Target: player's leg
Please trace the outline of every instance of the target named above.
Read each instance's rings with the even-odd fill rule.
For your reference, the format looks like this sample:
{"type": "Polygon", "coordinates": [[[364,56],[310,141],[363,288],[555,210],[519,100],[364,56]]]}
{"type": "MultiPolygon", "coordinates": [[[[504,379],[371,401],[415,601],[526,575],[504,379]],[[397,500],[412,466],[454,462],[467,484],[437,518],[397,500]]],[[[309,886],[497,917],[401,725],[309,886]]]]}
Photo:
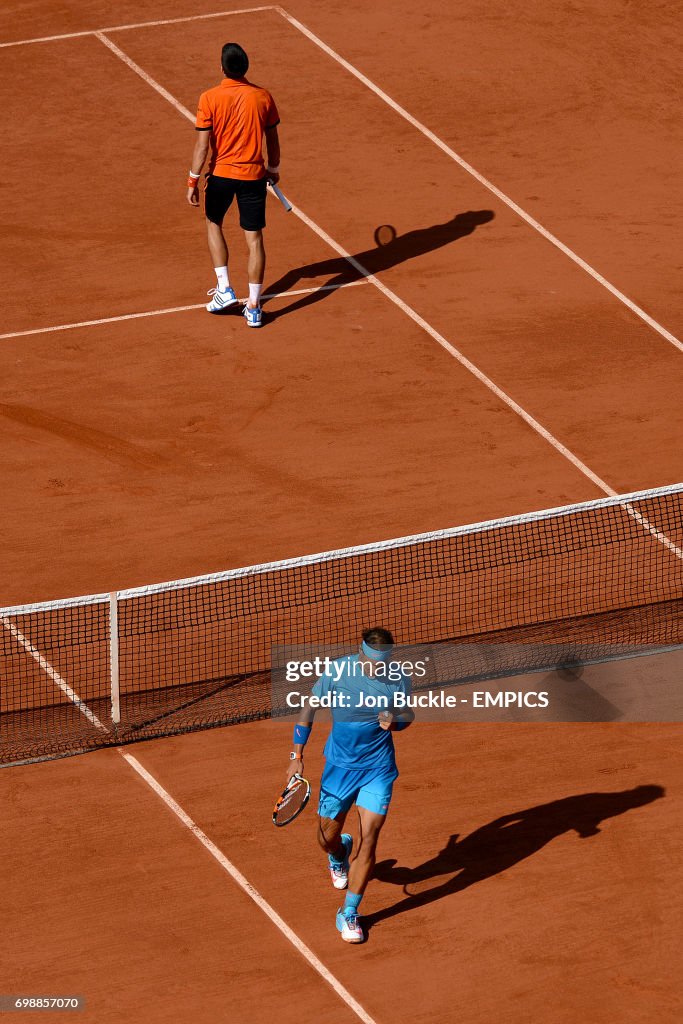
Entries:
{"type": "Polygon", "coordinates": [[[266,178],[255,181],[243,181],[238,183],[236,190],[237,199],[240,215],[240,225],[244,231],[248,250],[248,270],[249,296],[244,312],[247,325],[251,327],[260,327],[262,322],[261,307],[261,295],[264,279],[266,260],[263,232],[266,222],[265,216],[267,188],[266,178]]]}
{"type": "Polygon", "coordinates": [[[356,798],[360,833],[356,855],[350,866],[347,891],[344,905],[337,913],[337,927],[344,941],[358,943],[364,941],[359,912],[360,904],[375,866],[378,839],[386,819],[392,796],[393,784],[397,775],[396,769],[392,768],[378,774],[361,785],[356,798]]]}
{"type": "Polygon", "coordinates": [[[250,308],[258,308],[260,304],[260,298],[265,274],[266,256],[262,229],[257,231],[244,231],[248,249],[248,267],[249,297],[248,304],[250,308]]]}
{"type": "Polygon", "coordinates": [[[236,304],[237,300],[234,290],[230,286],[228,267],[228,250],[222,227],[225,215],[231,204],[234,196],[234,186],[231,179],[222,178],[211,175],[207,180],[205,195],[205,208],[208,245],[217,280],[217,286],[208,293],[213,296],[211,302],[206,307],[209,312],[220,314],[236,304]]]}
{"type": "Polygon", "coordinates": [[[376,860],[376,852],[379,836],[386,819],[386,815],[371,811],[364,807],[358,807],[360,836],[356,855],[350,869],[349,884],[351,892],[362,896],[372,875],[376,860]]]}
{"type": "Polygon", "coordinates": [[[344,906],[337,911],[337,927],[344,941],[352,943],[362,942],[365,938],[360,921],[359,909],[362,898],[375,866],[377,842],[386,818],[386,814],[380,814],[358,806],[360,837],[356,855],[351,863],[348,878],[348,886],[344,906]]]}
{"type": "Polygon", "coordinates": [[[226,279],[228,279],[228,250],[226,241],[223,233],[222,224],[215,223],[207,219],[207,223],[208,245],[211,257],[218,279],[218,283],[221,284],[219,273],[220,269],[224,269],[226,273],[226,279]]]}
{"type": "Polygon", "coordinates": [[[358,773],[345,770],[326,763],[321,780],[318,813],[318,843],[328,855],[328,867],[333,886],[337,889],[345,889],[348,883],[349,859],[353,843],[351,835],[344,833],[343,828],[347,813],[355,798],[357,791],[358,773]]]}
{"type": "Polygon", "coordinates": [[[341,838],[343,833],[343,828],[347,812],[341,812],[336,817],[331,818],[319,815],[318,820],[318,842],[321,847],[328,855],[332,855],[336,859],[340,859],[343,854],[341,838]]]}

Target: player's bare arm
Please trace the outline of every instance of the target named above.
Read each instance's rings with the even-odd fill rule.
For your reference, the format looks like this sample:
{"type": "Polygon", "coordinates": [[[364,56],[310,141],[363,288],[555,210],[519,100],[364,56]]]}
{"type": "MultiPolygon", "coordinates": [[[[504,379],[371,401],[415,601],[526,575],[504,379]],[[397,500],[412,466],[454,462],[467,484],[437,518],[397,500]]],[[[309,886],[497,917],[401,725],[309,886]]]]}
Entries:
{"type": "Polygon", "coordinates": [[[199,193],[198,186],[201,173],[207,158],[210,146],[210,135],[208,131],[197,131],[197,135],[193,152],[187,186],[187,202],[194,207],[199,207],[199,193]]]}
{"type": "Polygon", "coordinates": [[[277,125],[265,130],[265,137],[267,157],[266,175],[269,181],[277,184],[280,178],[279,170],[281,155],[279,138],[277,125]]]}

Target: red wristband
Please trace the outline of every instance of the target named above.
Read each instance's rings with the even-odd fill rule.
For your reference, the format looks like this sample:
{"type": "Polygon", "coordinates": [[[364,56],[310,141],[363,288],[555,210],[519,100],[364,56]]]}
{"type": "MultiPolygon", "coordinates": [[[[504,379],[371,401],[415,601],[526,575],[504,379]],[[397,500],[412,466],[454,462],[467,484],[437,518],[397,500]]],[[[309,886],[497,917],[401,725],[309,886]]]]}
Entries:
{"type": "Polygon", "coordinates": [[[188,177],[187,183],[187,187],[191,189],[198,188],[199,178],[188,177]]]}

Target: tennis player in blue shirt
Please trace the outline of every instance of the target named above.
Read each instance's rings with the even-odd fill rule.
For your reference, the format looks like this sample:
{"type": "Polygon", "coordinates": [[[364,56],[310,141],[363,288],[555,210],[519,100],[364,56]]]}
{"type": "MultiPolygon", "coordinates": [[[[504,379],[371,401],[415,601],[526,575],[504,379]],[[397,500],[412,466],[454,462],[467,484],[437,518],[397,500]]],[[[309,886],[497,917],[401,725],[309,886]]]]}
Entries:
{"type": "MultiPolygon", "coordinates": [[[[337,911],[336,925],[344,942],[363,943],[364,935],[360,922],[359,907],[375,863],[377,842],[391,802],[393,784],[398,775],[392,733],[408,727],[414,718],[413,712],[396,699],[398,694],[409,695],[410,681],[391,658],[394,639],[388,630],[377,627],[364,631],[359,653],[333,661],[312,689],[313,696],[330,698],[333,724],[323,752],[326,760],[320,787],[318,840],[327,855],[332,884],[337,889],[347,889],[344,906],[337,911]],[[347,814],[354,803],[358,811],[360,837],[355,857],[350,861],[354,838],[343,830],[347,814]]],[[[303,751],[310,734],[316,707],[308,707],[294,729],[294,748],[290,756],[289,778],[296,773],[303,774],[303,751]]]]}

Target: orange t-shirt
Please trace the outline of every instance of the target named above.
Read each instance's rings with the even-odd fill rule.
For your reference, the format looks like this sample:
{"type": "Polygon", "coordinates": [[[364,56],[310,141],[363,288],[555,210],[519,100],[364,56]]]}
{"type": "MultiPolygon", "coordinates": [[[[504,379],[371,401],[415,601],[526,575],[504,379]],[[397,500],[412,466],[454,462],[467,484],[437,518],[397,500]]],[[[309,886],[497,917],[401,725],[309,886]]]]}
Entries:
{"type": "Polygon", "coordinates": [[[208,172],[221,177],[255,180],[263,178],[265,174],[265,166],[262,152],[264,129],[274,127],[280,122],[277,108],[270,93],[246,80],[225,78],[219,85],[203,93],[199,100],[196,123],[197,130],[211,130],[212,152],[208,172]]]}

